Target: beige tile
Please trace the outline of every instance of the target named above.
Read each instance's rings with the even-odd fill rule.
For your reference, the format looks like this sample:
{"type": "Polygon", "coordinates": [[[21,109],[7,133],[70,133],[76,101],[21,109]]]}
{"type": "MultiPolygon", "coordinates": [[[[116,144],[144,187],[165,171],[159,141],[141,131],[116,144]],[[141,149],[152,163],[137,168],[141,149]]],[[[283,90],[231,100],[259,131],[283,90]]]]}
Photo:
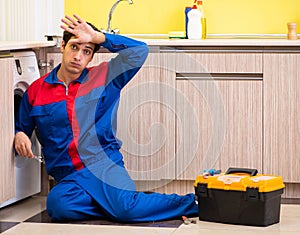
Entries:
{"type": "Polygon", "coordinates": [[[183,225],[180,226],[173,235],[196,235],[200,234],[211,235],[228,235],[241,235],[239,234],[248,235],[296,235],[300,235],[300,205],[281,205],[281,216],[280,223],[265,227],[246,226],[207,222],[197,220],[197,224],[183,225]]]}
{"type": "Polygon", "coordinates": [[[64,235],[74,235],[93,234],[102,235],[100,234],[107,235],[114,235],[118,234],[123,235],[142,235],[140,234],[147,235],[171,235],[177,228],[149,228],[139,227],[117,226],[103,226],[101,225],[97,226],[81,225],[59,224],[50,224],[28,223],[22,223],[10,229],[3,233],[3,235],[64,235]]]}
{"type": "Polygon", "coordinates": [[[281,208],[281,216],[280,223],[277,225],[281,232],[282,231],[297,231],[299,235],[300,233],[300,205],[282,205],[281,208]]]}
{"type": "Polygon", "coordinates": [[[0,209],[0,221],[7,222],[20,222],[24,221],[29,218],[46,209],[46,197],[33,197],[28,199],[27,199],[4,208],[0,209]]]}
{"type": "Polygon", "coordinates": [[[249,230],[247,228],[241,229],[230,229],[226,228],[222,229],[218,228],[212,228],[210,229],[202,228],[196,225],[197,226],[192,227],[189,225],[185,227],[181,227],[175,231],[176,232],[171,235],[204,235],[202,234],[209,235],[260,235],[299,235],[299,231],[287,231],[273,230],[275,231],[266,230],[263,228],[256,230],[255,229],[249,230]]]}
{"type": "MultiPolygon", "coordinates": [[[[56,235],[97,234],[114,235],[119,233],[123,235],[147,234],[162,235],[198,235],[202,234],[209,235],[241,235],[239,234],[248,235],[300,235],[300,205],[281,205],[281,216],[280,223],[265,227],[245,226],[206,222],[197,220],[197,224],[181,225],[178,229],[174,228],[153,228],[137,227],[121,226],[87,225],[55,224],[27,223],[22,223],[4,232],[3,235],[15,234],[18,235],[41,235],[56,235]]],[[[29,200],[26,200],[13,206],[2,209],[0,215],[0,221],[7,221],[16,222],[23,221],[45,209],[46,197],[35,197],[29,200]]]]}

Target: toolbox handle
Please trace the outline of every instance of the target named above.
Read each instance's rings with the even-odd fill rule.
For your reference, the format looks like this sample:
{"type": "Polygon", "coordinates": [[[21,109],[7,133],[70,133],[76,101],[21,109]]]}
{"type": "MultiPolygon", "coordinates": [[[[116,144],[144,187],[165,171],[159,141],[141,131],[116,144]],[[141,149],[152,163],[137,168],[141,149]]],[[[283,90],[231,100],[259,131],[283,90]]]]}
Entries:
{"type": "Polygon", "coordinates": [[[225,174],[229,174],[242,173],[246,173],[251,175],[249,176],[254,176],[258,173],[257,169],[243,168],[228,168],[225,174]]]}

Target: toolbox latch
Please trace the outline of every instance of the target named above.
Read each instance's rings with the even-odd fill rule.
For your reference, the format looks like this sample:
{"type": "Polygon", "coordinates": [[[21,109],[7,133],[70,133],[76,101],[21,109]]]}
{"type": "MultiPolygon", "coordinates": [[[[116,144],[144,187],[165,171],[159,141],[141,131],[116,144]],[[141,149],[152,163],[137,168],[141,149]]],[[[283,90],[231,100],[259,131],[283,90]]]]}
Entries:
{"type": "Polygon", "coordinates": [[[200,197],[208,197],[208,191],[207,184],[202,184],[198,183],[197,186],[196,191],[197,189],[196,194],[197,195],[200,197]]]}
{"type": "Polygon", "coordinates": [[[258,200],[260,199],[259,194],[258,188],[247,188],[246,191],[246,195],[248,200],[258,200]]]}

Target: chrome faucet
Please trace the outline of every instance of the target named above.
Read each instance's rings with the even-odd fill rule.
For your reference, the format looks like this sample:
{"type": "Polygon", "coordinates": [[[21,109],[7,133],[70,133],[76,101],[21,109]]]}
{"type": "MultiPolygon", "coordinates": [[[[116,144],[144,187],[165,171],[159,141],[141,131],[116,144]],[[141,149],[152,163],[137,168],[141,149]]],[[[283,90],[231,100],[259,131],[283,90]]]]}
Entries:
{"type": "Polygon", "coordinates": [[[133,4],[133,1],[131,0],[117,0],[113,5],[110,10],[108,18],[108,22],[107,29],[106,28],[105,32],[110,33],[117,34],[119,33],[119,29],[111,29],[111,25],[112,15],[117,5],[122,1],[128,1],[129,4],[133,4]]]}

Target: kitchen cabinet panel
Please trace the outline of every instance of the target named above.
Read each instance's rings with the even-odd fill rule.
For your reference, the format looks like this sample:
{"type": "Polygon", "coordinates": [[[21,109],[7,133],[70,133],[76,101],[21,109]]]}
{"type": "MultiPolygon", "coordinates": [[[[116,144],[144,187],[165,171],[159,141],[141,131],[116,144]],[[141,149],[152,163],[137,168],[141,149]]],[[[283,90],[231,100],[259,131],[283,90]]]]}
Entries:
{"type": "Polygon", "coordinates": [[[258,80],[252,81],[242,80],[177,80],[177,89],[184,97],[177,96],[177,113],[181,113],[181,120],[177,119],[177,141],[176,146],[178,146],[177,159],[177,166],[182,169],[177,170],[177,179],[194,180],[197,175],[202,174],[204,169],[209,169],[213,168],[225,170],[229,167],[238,167],[255,168],[262,171],[262,81],[258,80]]]}
{"type": "Polygon", "coordinates": [[[264,55],[264,147],[264,171],[272,174],[281,175],[285,182],[296,183],[300,183],[300,143],[300,94],[300,52],[283,52],[266,52],[264,55]]]}
{"type": "Polygon", "coordinates": [[[240,51],[236,49],[232,51],[225,49],[220,48],[209,51],[208,49],[198,50],[191,52],[191,50],[180,50],[176,51],[177,57],[176,69],[178,73],[242,73],[240,74],[249,73],[262,73],[262,51],[256,51],[252,52],[246,51],[240,51]]]}
{"type": "MultiPolygon", "coordinates": [[[[122,98],[120,102],[118,121],[118,136],[123,142],[124,162],[134,180],[143,181],[169,179],[177,179],[178,185],[195,180],[196,175],[201,174],[203,170],[212,167],[224,170],[231,166],[257,168],[260,173],[281,175],[287,184],[286,193],[289,197],[298,197],[300,177],[298,173],[300,168],[300,114],[299,110],[300,104],[300,54],[298,48],[273,48],[253,47],[245,49],[238,47],[228,48],[221,46],[212,48],[208,47],[184,49],[179,47],[166,50],[162,48],[151,52],[144,66],[122,92],[122,98]]],[[[109,53],[97,53],[91,65],[116,55],[109,53]]],[[[51,54],[49,59],[53,58],[60,63],[61,53],[51,54]]]]}
{"type": "Polygon", "coordinates": [[[14,160],[13,148],[14,130],[14,100],[13,96],[14,92],[13,86],[14,88],[13,66],[14,60],[11,58],[7,58],[5,59],[0,59],[1,80],[0,87],[0,105],[1,109],[0,116],[0,121],[1,125],[0,132],[1,139],[0,144],[1,153],[0,176],[0,203],[1,203],[15,197],[15,183],[14,160]]]}
{"type": "Polygon", "coordinates": [[[175,177],[175,96],[174,86],[175,82],[173,72],[165,68],[161,65],[163,59],[159,53],[150,53],[144,65],[133,80],[122,90],[118,115],[118,136],[123,142],[123,146],[121,150],[129,173],[134,180],[149,180],[172,179],[175,177]]]}

